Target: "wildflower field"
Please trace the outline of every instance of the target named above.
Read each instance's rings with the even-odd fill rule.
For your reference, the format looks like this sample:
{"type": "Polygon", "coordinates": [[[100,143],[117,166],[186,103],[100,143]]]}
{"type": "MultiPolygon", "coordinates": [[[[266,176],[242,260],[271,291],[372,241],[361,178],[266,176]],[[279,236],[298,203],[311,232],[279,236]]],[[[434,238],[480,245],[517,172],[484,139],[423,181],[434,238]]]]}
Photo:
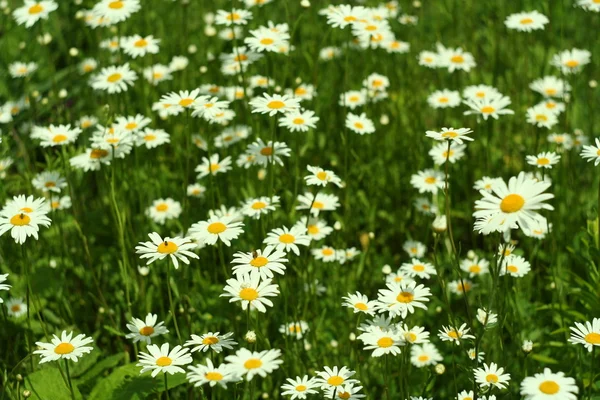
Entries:
{"type": "Polygon", "coordinates": [[[600,400],[600,137],[598,107],[600,0],[392,0],[0,0],[0,400],[285,399],[464,400],[600,400]]]}

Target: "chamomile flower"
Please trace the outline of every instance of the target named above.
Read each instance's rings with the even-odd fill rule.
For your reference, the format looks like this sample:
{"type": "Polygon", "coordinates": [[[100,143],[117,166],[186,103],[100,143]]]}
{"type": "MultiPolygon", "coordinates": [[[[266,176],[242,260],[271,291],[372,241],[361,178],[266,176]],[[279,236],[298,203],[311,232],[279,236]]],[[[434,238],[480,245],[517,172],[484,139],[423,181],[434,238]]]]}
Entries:
{"type": "Polygon", "coordinates": [[[100,169],[102,164],[109,165],[113,157],[111,152],[107,150],[103,149],[95,148],[88,148],[85,153],[79,155],[74,157],[69,160],[70,165],[76,168],[81,169],[85,171],[95,171],[100,169]]]}
{"type": "Polygon", "coordinates": [[[160,39],[156,39],[151,35],[144,37],[138,35],[134,35],[122,39],[120,44],[123,49],[125,53],[133,58],[141,57],[147,54],[157,54],[159,51],[159,47],[160,39]]]}
{"type": "Polygon", "coordinates": [[[351,247],[351,248],[336,250],[336,260],[340,263],[338,264],[343,265],[347,262],[352,260],[358,256],[361,252],[354,247],[351,247]]]}
{"type": "Polygon", "coordinates": [[[286,378],[286,383],[281,386],[281,395],[287,396],[291,396],[290,399],[292,400],[299,399],[303,400],[307,398],[308,395],[317,394],[319,390],[316,390],[319,386],[315,381],[316,378],[310,378],[306,375],[302,377],[298,376],[294,379],[286,378]]]}
{"type": "Polygon", "coordinates": [[[351,90],[340,94],[340,98],[338,104],[341,106],[347,107],[353,110],[367,103],[367,89],[362,89],[360,90],[351,90]]]}
{"type": "Polygon", "coordinates": [[[102,0],[93,7],[92,12],[96,17],[105,19],[111,22],[110,24],[121,22],[129,18],[132,14],[138,12],[141,8],[140,0],[102,0]]]}
{"type": "Polygon", "coordinates": [[[215,153],[210,156],[210,160],[206,157],[202,157],[202,163],[195,168],[195,172],[198,172],[197,179],[201,179],[209,175],[209,174],[216,175],[220,173],[225,173],[231,169],[231,159],[230,155],[222,159],[221,160],[219,154],[215,153]]]}
{"type": "Polygon", "coordinates": [[[289,41],[290,37],[289,33],[280,30],[276,30],[263,26],[249,31],[249,36],[244,39],[244,43],[252,50],[258,52],[281,52],[281,49],[289,46],[289,41]]]}
{"type": "Polygon", "coordinates": [[[577,5],[587,11],[598,12],[600,12],[600,4],[598,1],[594,0],[577,0],[577,5]]]}
{"type": "Polygon", "coordinates": [[[419,212],[425,215],[436,215],[438,212],[437,206],[431,202],[432,201],[427,198],[423,197],[418,197],[420,198],[415,199],[414,206],[417,210],[419,212]]]}
{"type": "Polygon", "coordinates": [[[307,170],[311,173],[304,177],[306,184],[310,186],[313,185],[326,187],[329,182],[339,187],[342,187],[342,182],[340,178],[332,171],[323,169],[317,166],[313,166],[307,165],[307,170]]]}
{"type": "Polygon", "coordinates": [[[72,201],[70,196],[64,196],[60,197],[56,196],[52,196],[49,202],[49,204],[52,210],[63,210],[71,208],[72,204],[72,201]]]}
{"type": "Polygon", "coordinates": [[[22,298],[12,298],[6,301],[6,305],[7,311],[9,316],[16,318],[18,318],[26,314],[28,309],[27,305],[22,298]]]}
{"type": "Polygon", "coordinates": [[[460,95],[458,91],[445,89],[439,90],[433,92],[427,99],[428,104],[433,108],[452,108],[456,107],[460,105],[461,101],[460,95]]]}
{"type": "Polygon", "coordinates": [[[109,94],[118,93],[128,90],[128,86],[133,86],[135,81],[137,80],[137,76],[135,72],[131,70],[128,63],[120,66],[112,66],[104,68],[96,75],[92,77],[90,82],[92,87],[97,90],[107,91],[109,94]]]}
{"type": "Polygon", "coordinates": [[[552,231],[552,224],[548,222],[546,218],[540,215],[534,222],[530,224],[527,228],[523,229],[524,234],[529,237],[535,238],[540,240],[545,238],[548,232],[552,231]]]}
{"type": "Polygon", "coordinates": [[[549,129],[558,123],[558,117],[556,112],[545,107],[545,105],[538,105],[527,109],[527,122],[538,127],[543,127],[549,129]]]}
{"type": "Polygon", "coordinates": [[[507,28],[523,32],[530,32],[536,30],[543,30],[545,26],[550,20],[544,15],[535,10],[528,12],[522,12],[509,15],[504,22],[507,28]]]}
{"type": "Polygon", "coordinates": [[[24,25],[28,28],[32,27],[37,22],[42,19],[46,20],[51,12],[55,11],[58,7],[58,5],[55,1],[49,0],[37,1],[39,0],[25,0],[23,6],[17,8],[13,11],[13,15],[18,25],[24,25]]]}
{"type": "Polygon", "coordinates": [[[437,194],[438,190],[443,189],[445,185],[445,176],[443,172],[431,169],[425,169],[411,176],[411,184],[414,188],[419,190],[419,193],[424,193],[428,192],[433,194],[437,194]]]}
{"type": "Polygon", "coordinates": [[[170,135],[162,129],[145,128],[143,131],[138,131],[135,136],[135,144],[139,147],[143,146],[148,149],[152,149],[162,145],[166,143],[170,143],[170,135]]]}
{"type": "Polygon", "coordinates": [[[60,173],[56,171],[45,171],[41,173],[36,175],[32,181],[33,186],[37,189],[45,193],[49,192],[60,193],[67,185],[66,179],[60,175],[60,173]]]}
{"type": "Polygon", "coordinates": [[[311,100],[315,97],[317,93],[316,93],[314,85],[305,83],[303,83],[294,89],[292,93],[294,97],[300,98],[302,100],[311,100]]]}
{"type": "Polygon", "coordinates": [[[424,66],[430,68],[436,68],[440,67],[439,61],[439,57],[437,53],[429,51],[423,51],[421,52],[420,52],[418,57],[419,61],[419,65],[424,66]]]}
{"type": "Polygon", "coordinates": [[[168,110],[169,115],[177,115],[189,109],[189,110],[193,109],[195,103],[200,97],[200,89],[195,89],[191,91],[184,90],[177,92],[171,92],[165,95],[163,95],[158,103],[168,110]]]}
{"type": "Polygon", "coordinates": [[[415,344],[428,343],[430,334],[424,327],[416,326],[409,328],[407,324],[398,324],[397,329],[401,336],[403,341],[409,344],[415,344]]]}
{"type": "Polygon", "coordinates": [[[220,332],[209,332],[200,336],[193,334],[191,336],[191,340],[186,341],[185,346],[192,347],[190,351],[192,353],[199,351],[206,352],[210,350],[219,353],[223,351],[223,349],[233,349],[233,346],[239,344],[232,339],[233,333],[231,332],[221,335],[220,332]]]}
{"type": "Polygon", "coordinates": [[[343,4],[332,8],[330,12],[326,14],[327,19],[327,23],[334,28],[338,28],[343,29],[347,26],[351,26],[355,23],[366,18],[368,14],[366,8],[362,6],[358,6],[344,5],[343,4]]]}
{"type": "MultiPolygon", "coordinates": [[[[0,274],[0,290],[4,290],[8,291],[11,287],[12,286],[4,283],[3,283],[4,281],[5,283],[9,274],[0,274]]],[[[3,300],[1,297],[0,299],[0,304],[4,303],[3,302],[3,300]]]]}
{"type": "Polygon", "coordinates": [[[134,116],[121,116],[117,117],[114,126],[115,131],[121,130],[128,133],[134,133],[138,132],[144,128],[151,123],[151,119],[146,117],[142,114],[138,114],[134,116]]]}
{"type": "Polygon", "coordinates": [[[359,393],[363,386],[359,386],[358,383],[346,383],[341,385],[336,388],[329,388],[325,390],[325,398],[330,399],[334,398],[341,400],[351,400],[362,399],[366,397],[366,395],[359,393]]]}
{"type": "Polygon", "coordinates": [[[443,358],[436,347],[436,346],[430,343],[424,343],[421,345],[417,344],[411,347],[410,352],[411,356],[410,357],[411,362],[415,367],[420,368],[436,364],[443,361],[443,358]]]}
{"type": "Polygon", "coordinates": [[[424,279],[429,279],[433,275],[437,275],[435,268],[429,263],[420,261],[414,257],[411,262],[402,264],[400,270],[407,275],[412,278],[418,277],[424,279]]]}
{"type": "Polygon", "coordinates": [[[566,50],[554,55],[550,63],[553,66],[560,68],[561,72],[565,74],[574,74],[580,72],[584,66],[590,63],[591,53],[587,50],[573,48],[570,50],[566,50]]]}
{"type": "Polygon", "coordinates": [[[587,145],[583,146],[583,149],[580,154],[581,157],[589,162],[594,162],[594,166],[598,166],[600,163],[600,138],[595,138],[595,145],[587,145]]]}
{"type": "Polygon", "coordinates": [[[352,113],[348,113],[346,117],[345,124],[346,127],[356,133],[361,135],[368,134],[375,132],[375,128],[374,124],[371,119],[367,118],[366,114],[362,113],[358,115],[352,113]]]}
{"type": "Polygon", "coordinates": [[[308,130],[316,128],[316,124],[319,120],[319,117],[315,116],[315,112],[309,110],[297,109],[287,113],[279,119],[279,126],[287,129],[291,132],[308,132],[308,130]]]}
{"type": "Polygon", "coordinates": [[[571,335],[568,341],[573,344],[580,344],[584,346],[589,352],[592,352],[594,346],[600,346],[600,318],[594,318],[591,322],[587,321],[583,324],[575,321],[575,327],[570,327],[571,335]]]}
{"type": "Polygon", "coordinates": [[[82,130],[77,127],[71,128],[70,124],[66,125],[56,125],[58,126],[51,125],[46,128],[34,129],[32,133],[32,138],[41,139],[40,146],[45,147],[63,146],[69,144],[74,143],[77,139],[82,130]]]}
{"type": "Polygon", "coordinates": [[[258,375],[264,378],[275,370],[279,368],[279,365],[283,363],[281,359],[281,351],[278,349],[272,349],[259,352],[254,351],[254,352],[244,348],[242,348],[237,351],[235,355],[229,355],[224,359],[229,363],[231,370],[239,376],[243,376],[247,381],[251,381],[254,376],[258,375]]]}
{"type": "Polygon", "coordinates": [[[458,346],[462,340],[475,339],[475,336],[469,334],[470,328],[468,328],[465,322],[459,328],[457,328],[450,326],[442,326],[442,329],[439,331],[438,336],[442,341],[448,341],[453,342],[458,346]]]}
{"type": "Polygon", "coordinates": [[[72,332],[63,331],[60,337],[54,334],[51,343],[40,342],[36,342],[36,345],[42,349],[34,350],[33,354],[40,354],[41,356],[40,364],[52,361],[57,361],[63,359],[65,359],[77,362],[80,357],[91,352],[94,348],[86,345],[93,343],[93,339],[83,334],[80,334],[74,337],[72,332]]]}
{"type": "Polygon", "coordinates": [[[301,340],[308,331],[309,329],[308,323],[305,321],[300,321],[296,322],[292,322],[288,324],[281,325],[279,328],[279,332],[287,336],[294,336],[297,340],[301,340]]]}
{"type": "Polygon", "coordinates": [[[163,225],[168,220],[178,218],[182,211],[181,204],[178,202],[170,198],[166,198],[164,199],[160,199],[154,200],[151,206],[146,209],[146,213],[152,220],[158,224],[163,225]]]}
{"type": "Polygon", "coordinates": [[[502,181],[502,179],[500,178],[493,178],[485,176],[480,179],[476,181],[473,188],[479,191],[483,190],[489,192],[487,193],[491,193],[493,188],[497,183],[502,181]]]}
{"type": "Polygon", "coordinates": [[[499,367],[493,362],[489,364],[483,364],[483,368],[478,368],[474,370],[475,381],[479,384],[481,388],[487,388],[491,386],[501,389],[505,388],[510,380],[510,374],[504,372],[504,368],[499,367]]]}
{"type": "Polygon", "coordinates": [[[310,213],[315,217],[317,217],[321,211],[335,211],[340,204],[338,196],[322,193],[318,193],[315,195],[309,192],[305,192],[305,194],[298,195],[298,202],[300,203],[296,208],[296,210],[310,210],[310,213]]]}
{"type": "Polygon", "coordinates": [[[181,367],[193,362],[192,356],[188,353],[189,349],[178,345],[174,347],[169,351],[170,346],[168,342],[160,346],[152,344],[148,345],[146,349],[149,352],[140,352],[139,357],[140,361],[135,365],[142,367],[140,374],[142,374],[148,371],[152,371],[151,377],[155,377],[161,372],[165,374],[168,373],[172,375],[176,373],[185,373],[185,370],[181,367]]]}
{"type": "Polygon", "coordinates": [[[186,376],[189,382],[193,384],[197,387],[207,384],[212,388],[218,384],[221,388],[226,388],[227,383],[235,382],[239,380],[238,376],[233,372],[228,364],[222,364],[216,367],[209,357],[205,361],[206,365],[198,364],[194,366],[188,366],[189,371],[186,376]]]}
{"type": "Polygon", "coordinates": [[[258,97],[251,100],[249,104],[252,108],[252,113],[270,114],[268,116],[273,116],[278,113],[285,114],[299,109],[300,105],[300,99],[284,95],[283,96],[278,94],[270,95],[266,93],[263,93],[263,97],[258,97]]]}
{"type": "Polygon", "coordinates": [[[49,209],[44,198],[34,199],[33,195],[28,197],[22,195],[14,197],[7,202],[0,212],[0,236],[10,231],[12,238],[19,244],[23,244],[30,235],[37,240],[40,226],[49,227],[52,221],[47,216],[49,209]]]}
{"type": "Polygon", "coordinates": [[[370,301],[367,296],[360,293],[359,291],[354,294],[348,293],[348,295],[341,298],[345,301],[341,305],[352,309],[354,313],[364,313],[370,315],[374,315],[376,311],[375,307],[376,305],[376,301],[370,301]]]}
{"type": "Polygon", "coordinates": [[[530,155],[526,156],[527,164],[536,166],[539,168],[543,168],[550,169],[556,164],[560,161],[561,157],[554,152],[542,152],[536,156],[530,155]]]}
{"type": "Polygon", "coordinates": [[[421,284],[417,285],[413,280],[412,282],[401,282],[400,284],[392,283],[387,283],[387,289],[380,289],[378,294],[377,307],[379,313],[388,312],[392,316],[400,316],[404,319],[410,313],[415,313],[415,308],[428,309],[424,303],[428,302],[431,295],[430,289],[421,284]]]}
{"type": "Polygon", "coordinates": [[[463,144],[463,140],[468,141],[473,141],[474,139],[468,136],[473,131],[468,128],[457,128],[459,129],[451,128],[442,128],[442,132],[430,131],[426,131],[426,136],[438,141],[452,141],[452,142],[460,145],[463,144]]]}
{"type": "Polygon", "coordinates": [[[468,72],[477,65],[472,54],[464,51],[462,48],[446,48],[439,44],[437,45],[438,51],[438,64],[440,67],[447,68],[450,73],[454,72],[458,70],[462,70],[468,72]]]}
{"type": "Polygon", "coordinates": [[[306,228],[303,226],[298,226],[296,225],[289,229],[287,227],[277,228],[269,232],[263,242],[264,244],[269,245],[276,246],[276,250],[289,252],[290,251],[299,256],[300,254],[298,245],[308,246],[310,243],[310,239],[306,234],[306,228]]]}
{"type": "Polygon", "coordinates": [[[426,254],[427,248],[423,243],[417,241],[409,240],[404,243],[402,247],[405,252],[411,257],[421,258],[422,257],[426,254]]]}
{"type": "Polygon", "coordinates": [[[201,221],[193,224],[187,233],[193,238],[208,245],[215,245],[219,239],[227,246],[231,246],[231,240],[237,239],[242,232],[244,224],[241,222],[234,222],[232,217],[219,217],[215,215],[211,217],[206,221],[201,221]]]}
{"type": "Polygon", "coordinates": [[[436,165],[442,165],[447,161],[453,164],[460,159],[465,155],[466,145],[455,144],[451,142],[448,150],[448,144],[444,143],[435,144],[432,149],[428,153],[432,158],[436,165]]]}
{"type": "Polygon", "coordinates": [[[172,238],[166,237],[163,239],[158,233],[155,232],[148,234],[151,241],[149,242],[140,242],[139,245],[135,248],[137,254],[141,254],[139,258],[148,259],[146,266],[158,260],[162,260],[168,256],[169,256],[176,270],[179,266],[178,260],[180,260],[186,264],[189,264],[188,257],[198,259],[199,256],[189,250],[196,248],[196,245],[186,238],[176,237],[172,238]]]}
{"type": "Polygon", "coordinates": [[[460,279],[449,282],[448,285],[447,283],[449,291],[454,294],[461,295],[467,293],[473,289],[476,285],[474,285],[471,281],[464,279],[460,279]]]}
{"type": "Polygon", "coordinates": [[[469,273],[469,277],[471,278],[489,273],[489,263],[486,259],[481,259],[476,256],[472,259],[465,259],[461,261],[460,266],[461,270],[465,271],[465,272],[469,273]]]}
{"type": "Polygon", "coordinates": [[[255,219],[259,219],[263,215],[265,215],[274,210],[279,206],[279,196],[267,197],[263,196],[258,198],[251,198],[247,200],[242,204],[241,209],[243,214],[250,217],[255,219]]]}
{"type": "Polygon", "coordinates": [[[200,117],[211,123],[217,122],[219,114],[225,112],[229,106],[229,102],[221,100],[217,97],[203,96],[199,96],[192,105],[193,109],[192,116],[196,117],[200,117]]]}
{"type": "Polygon", "coordinates": [[[323,371],[317,371],[317,379],[314,381],[320,385],[322,390],[326,390],[331,388],[335,390],[343,385],[348,384],[357,384],[358,380],[351,378],[357,372],[350,370],[346,367],[338,368],[336,365],[332,368],[325,366],[323,371]]]}
{"type": "Polygon", "coordinates": [[[306,230],[306,233],[311,240],[317,241],[322,239],[328,236],[333,231],[332,227],[328,226],[326,222],[317,218],[310,217],[312,218],[308,219],[305,215],[293,226],[306,230]]]}
{"type": "Polygon", "coordinates": [[[331,262],[335,261],[337,257],[337,253],[335,249],[329,246],[325,245],[320,248],[312,249],[311,248],[311,252],[317,261],[318,260],[325,262],[331,262]]]}
{"type": "Polygon", "coordinates": [[[390,354],[394,356],[400,354],[401,352],[400,346],[404,346],[404,342],[398,332],[392,331],[384,331],[377,329],[373,329],[362,334],[357,337],[360,340],[365,344],[364,350],[373,350],[372,357],[381,357],[379,356],[390,354]]]}
{"type": "Polygon", "coordinates": [[[545,97],[551,97],[562,98],[567,92],[571,91],[571,87],[565,80],[558,78],[554,76],[546,76],[532,82],[529,86],[532,90],[537,92],[541,94],[545,97]]]}
{"type": "Polygon", "coordinates": [[[215,16],[215,21],[214,21],[216,25],[223,25],[227,26],[236,25],[246,25],[252,17],[252,12],[242,9],[234,8],[230,10],[218,10],[215,16]]]}
{"type": "Polygon", "coordinates": [[[264,279],[269,279],[274,277],[274,272],[283,275],[285,274],[285,265],[289,260],[285,258],[286,254],[284,251],[275,249],[271,244],[263,250],[257,250],[249,253],[241,252],[234,253],[234,258],[230,263],[235,264],[232,271],[237,275],[242,275],[246,274],[255,275],[259,275],[264,279]]]}
{"type": "Polygon", "coordinates": [[[577,400],[577,393],[579,393],[579,389],[574,378],[568,377],[562,372],[553,373],[549,368],[545,368],[543,372],[536,374],[532,377],[527,377],[521,382],[520,389],[520,393],[524,396],[525,400],[545,400],[550,399],[573,400],[577,400]]]}
{"type": "Polygon", "coordinates": [[[144,78],[153,85],[155,86],[164,81],[172,80],[173,78],[171,69],[168,66],[160,64],[156,64],[149,67],[144,68],[143,73],[144,78]]]}
{"type": "Polygon", "coordinates": [[[164,326],[164,322],[157,323],[158,318],[156,314],[148,313],[144,320],[133,318],[126,326],[131,333],[128,333],[125,337],[129,339],[133,339],[133,343],[142,341],[149,345],[154,337],[168,333],[170,331],[164,326]]]}
{"type": "Polygon", "coordinates": [[[498,94],[498,95],[481,98],[474,98],[463,100],[463,103],[468,106],[471,110],[465,111],[463,115],[469,115],[474,114],[483,117],[485,121],[490,117],[498,119],[500,115],[509,115],[514,114],[515,111],[505,108],[512,103],[509,97],[498,94]]]}
{"type": "Polygon", "coordinates": [[[282,157],[290,157],[291,153],[291,149],[283,142],[277,142],[269,141],[265,143],[261,138],[257,138],[257,140],[247,146],[247,153],[254,156],[253,163],[265,166],[269,165],[271,162],[276,163],[282,166],[284,165],[282,157]]]}
{"type": "Polygon", "coordinates": [[[82,116],[79,120],[79,127],[82,129],[87,129],[97,124],[98,123],[98,119],[96,117],[87,115],[89,116],[82,116]]]}
{"type": "Polygon", "coordinates": [[[559,102],[557,102],[551,99],[546,99],[536,105],[535,107],[545,108],[551,112],[553,112],[558,115],[559,114],[565,111],[566,107],[565,103],[559,102]]]}
{"type": "Polygon", "coordinates": [[[500,95],[499,91],[495,88],[491,86],[481,84],[479,85],[475,85],[467,86],[463,91],[463,97],[466,99],[482,99],[496,96],[500,95]]]}

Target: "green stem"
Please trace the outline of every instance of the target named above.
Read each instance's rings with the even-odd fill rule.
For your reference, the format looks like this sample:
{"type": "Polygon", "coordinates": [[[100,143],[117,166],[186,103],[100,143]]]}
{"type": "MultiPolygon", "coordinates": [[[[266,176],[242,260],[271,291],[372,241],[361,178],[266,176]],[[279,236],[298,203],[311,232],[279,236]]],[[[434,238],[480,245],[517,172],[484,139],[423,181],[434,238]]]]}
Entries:
{"type": "Polygon", "coordinates": [[[167,373],[165,372],[162,374],[164,375],[164,379],[165,391],[166,399],[169,400],[168,386],[167,377],[167,373]]]}
{"type": "Polygon", "coordinates": [[[176,332],[180,345],[184,344],[183,343],[178,325],[176,313],[172,296],[171,287],[170,283],[171,277],[170,270],[171,272],[171,263],[168,263],[167,272],[167,283],[169,303],[171,312],[173,316],[173,319],[176,332]]]}
{"type": "Polygon", "coordinates": [[[75,396],[69,370],[68,359],[64,359],[65,366],[68,384],[69,389],[71,394],[71,398],[74,400],[75,400],[75,396]]]}

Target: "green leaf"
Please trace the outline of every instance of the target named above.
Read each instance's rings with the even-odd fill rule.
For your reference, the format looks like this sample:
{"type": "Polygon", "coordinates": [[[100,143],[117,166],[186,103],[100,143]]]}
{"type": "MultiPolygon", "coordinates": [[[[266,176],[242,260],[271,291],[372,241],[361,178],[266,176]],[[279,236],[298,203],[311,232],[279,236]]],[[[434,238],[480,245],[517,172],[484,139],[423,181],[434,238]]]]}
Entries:
{"type": "MultiPolygon", "coordinates": [[[[71,396],[70,391],[58,368],[48,367],[37,371],[29,375],[25,376],[24,382],[24,388],[31,391],[32,395],[29,399],[34,400],[71,400],[71,396]]],[[[76,399],[82,399],[82,397],[74,382],[73,383],[73,388],[76,399]]]]}
{"type": "MultiPolygon", "coordinates": [[[[159,393],[164,391],[164,383],[162,374],[158,374],[156,378],[152,378],[150,372],[140,375],[141,367],[136,366],[133,362],[124,366],[118,368],[107,377],[101,380],[94,388],[89,396],[88,400],[143,400],[153,393],[159,393]]],[[[168,387],[171,389],[186,382],[185,374],[181,373],[173,375],[168,375],[168,387]]]]}
{"type": "Polygon", "coordinates": [[[103,325],[103,328],[110,333],[117,336],[124,337],[125,337],[125,334],[108,325],[103,325]]]}
{"type": "Polygon", "coordinates": [[[558,361],[548,356],[547,356],[540,354],[532,354],[531,357],[532,358],[543,363],[548,364],[558,364],[558,361]]]}

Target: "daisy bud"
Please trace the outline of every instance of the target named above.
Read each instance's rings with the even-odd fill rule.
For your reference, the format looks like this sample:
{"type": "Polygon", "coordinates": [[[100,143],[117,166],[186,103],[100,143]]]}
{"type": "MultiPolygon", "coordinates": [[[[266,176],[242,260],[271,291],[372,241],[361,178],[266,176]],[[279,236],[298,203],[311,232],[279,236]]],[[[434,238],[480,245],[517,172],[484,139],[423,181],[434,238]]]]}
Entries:
{"type": "Polygon", "coordinates": [[[352,332],[351,334],[350,332],[349,339],[351,341],[355,341],[356,339],[356,335],[352,332]]]}
{"type": "Polygon", "coordinates": [[[467,257],[470,261],[471,260],[475,259],[476,255],[476,254],[473,250],[469,250],[467,253],[467,257]]]}
{"type": "Polygon", "coordinates": [[[440,375],[444,374],[446,369],[445,370],[445,366],[442,364],[436,364],[434,370],[435,368],[435,372],[440,375]]]}
{"type": "Polygon", "coordinates": [[[188,53],[193,54],[195,54],[197,51],[197,46],[196,46],[192,44],[188,46],[188,53]]]}
{"type": "Polygon", "coordinates": [[[68,94],[67,90],[63,89],[61,89],[58,94],[58,97],[62,99],[66,98],[68,94]]]}
{"type": "Polygon", "coordinates": [[[248,331],[245,335],[245,339],[248,343],[252,343],[251,344],[256,342],[256,333],[253,331],[248,331]]]}
{"type": "Polygon", "coordinates": [[[0,8],[7,8],[8,6],[8,2],[6,1],[1,1],[0,4],[0,8]]]}
{"type": "Polygon", "coordinates": [[[387,264],[382,267],[382,273],[386,275],[390,274],[392,271],[392,269],[390,265],[387,264]]]}
{"type": "Polygon", "coordinates": [[[140,267],[141,266],[138,266],[138,270],[139,274],[143,276],[147,276],[149,273],[149,268],[144,266],[140,267]]]}
{"type": "Polygon", "coordinates": [[[556,290],[556,286],[554,282],[551,282],[550,285],[550,289],[554,290],[555,288],[556,290]]]}
{"type": "Polygon", "coordinates": [[[53,39],[51,35],[49,33],[45,33],[43,37],[43,44],[49,44],[52,40],[53,39]]]}
{"type": "Polygon", "coordinates": [[[305,351],[310,351],[312,349],[312,345],[310,343],[306,342],[305,341],[304,346],[305,351]]]}
{"type": "Polygon", "coordinates": [[[381,125],[388,125],[390,121],[388,116],[387,114],[383,114],[380,118],[380,121],[381,125]]]}
{"type": "Polygon", "coordinates": [[[330,342],[330,346],[334,348],[337,348],[338,346],[338,342],[335,340],[331,340],[330,342]]]}
{"type": "Polygon", "coordinates": [[[20,42],[19,44],[19,48],[22,49],[24,49],[26,47],[26,43],[24,42],[20,42]]]}
{"type": "Polygon", "coordinates": [[[442,308],[441,306],[437,306],[435,310],[437,312],[435,313],[440,313],[442,312],[442,308]]]}
{"type": "Polygon", "coordinates": [[[583,134],[583,131],[580,129],[575,129],[574,131],[574,135],[579,136],[583,134]]]}
{"type": "Polygon", "coordinates": [[[23,378],[21,374],[17,374],[15,378],[16,378],[17,382],[18,380],[19,382],[23,380],[23,378]]]}
{"type": "Polygon", "coordinates": [[[31,391],[27,390],[24,390],[22,394],[24,398],[28,398],[32,395],[31,391]]]}
{"type": "Polygon", "coordinates": [[[217,31],[214,26],[210,25],[207,25],[204,30],[205,35],[209,37],[212,37],[216,35],[217,31]]]}
{"type": "Polygon", "coordinates": [[[81,11],[77,11],[75,15],[75,18],[79,20],[83,18],[84,17],[84,13],[81,11]]]}
{"type": "Polygon", "coordinates": [[[524,340],[522,347],[523,352],[528,353],[532,351],[533,346],[533,342],[529,340],[524,340]]]}
{"type": "Polygon", "coordinates": [[[415,2],[414,0],[412,4],[414,8],[420,8],[422,4],[421,3],[420,1],[416,0],[415,2]]]}
{"type": "Polygon", "coordinates": [[[446,231],[447,227],[447,220],[445,215],[441,215],[436,217],[433,222],[432,225],[433,230],[438,233],[442,233],[446,231]]]}
{"type": "Polygon", "coordinates": [[[269,398],[269,394],[265,392],[261,395],[262,400],[263,399],[267,399],[269,398]]]}
{"type": "Polygon", "coordinates": [[[73,57],[76,57],[79,53],[78,49],[73,47],[69,49],[69,55],[73,57]]]}
{"type": "Polygon", "coordinates": [[[75,5],[81,5],[83,1],[81,0],[76,0],[74,1],[75,5]]]}
{"type": "Polygon", "coordinates": [[[204,15],[204,20],[207,25],[211,25],[214,21],[215,18],[214,13],[210,12],[204,15]]]}
{"type": "Polygon", "coordinates": [[[257,176],[259,180],[264,180],[267,174],[267,173],[266,169],[259,169],[257,176]]]}
{"type": "Polygon", "coordinates": [[[200,72],[204,74],[205,73],[206,73],[208,69],[207,68],[206,66],[201,66],[199,70],[200,70],[200,72]]]}
{"type": "Polygon", "coordinates": [[[369,246],[370,238],[369,240],[369,236],[367,233],[363,233],[359,236],[359,240],[363,249],[365,249],[369,246]]]}
{"type": "Polygon", "coordinates": [[[53,259],[49,261],[49,266],[54,269],[57,267],[57,263],[56,260],[53,259]]]}
{"type": "Polygon", "coordinates": [[[589,83],[589,87],[592,88],[596,88],[597,86],[597,81],[595,80],[590,80],[589,83]]]}
{"type": "Polygon", "coordinates": [[[180,314],[183,314],[185,311],[186,310],[182,307],[181,306],[178,310],[179,315],[180,314]]]}
{"type": "Polygon", "coordinates": [[[375,235],[374,232],[369,232],[368,235],[370,239],[374,239],[375,235]]]}
{"type": "Polygon", "coordinates": [[[212,52],[208,52],[207,55],[207,59],[210,63],[210,61],[214,61],[215,60],[215,56],[214,55],[212,52]]]}
{"type": "Polygon", "coordinates": [[[336,221],[333,226],[333,227],[335,230],[339,230],[343,227],[342,226],[341,222],[337,221],[336,221]]]}
{"type": "Polygon", "coordinates": [[[41,104],[46,105],[47,105],[48,101],[48,98],[44,97],[43,99],[42,97],[41,104]]]}
{"type": "Polygon", "coordinates": [[[274,90],[278,93],[282,91],[282,87],[278,85],[277,85],[274,90]]]}
{"type": "Polygon", "coordinates": [[[309,8],[311,4],[310,4],[309,0],[302,0],[300,3],[301,6],[305,8],[309,8]]]}
{"type": "Polygon", "coordinates": [[[303,80],[299,77],[298,76],[295,80],[296,85],[297,84],[300,84],[302,81],[303,80]]]}
{"type": "Polygon", "coordinates": [[[104,307],[99,307],[98,311],[100,314],[104,314],[105,312],[105,311],[104,307]]]}

